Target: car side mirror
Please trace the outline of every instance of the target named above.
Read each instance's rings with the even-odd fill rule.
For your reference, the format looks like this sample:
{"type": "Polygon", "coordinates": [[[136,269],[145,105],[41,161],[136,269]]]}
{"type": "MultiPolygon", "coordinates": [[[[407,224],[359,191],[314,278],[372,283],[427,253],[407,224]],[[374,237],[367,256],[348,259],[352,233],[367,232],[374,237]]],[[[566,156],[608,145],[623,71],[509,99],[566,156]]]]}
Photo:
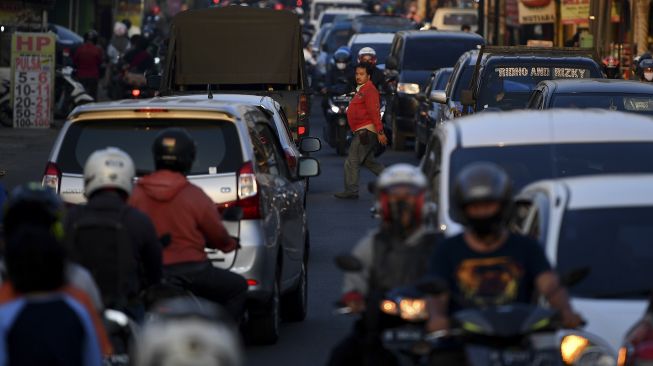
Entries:
{"type": "Polygon", "coordinates": [[[312,177],[318,176],[320,173],[320,169],[318,159],[310,158],[303,157],[299,159],[299,164],[298,175],[303,178],[312,177]]]}
{"type": "Polygon", "coordinates": [[[474,99],[472,90],[466,89],[461,91],[461,101],[462,105],[469,106],[474,105],[474,99]]]}
{"type": "Polygon", "coordinates": [[[225,221],[240,221],[243,217],[243,209],[240,207],[233,206],[225,209],[222,214],[222,220],[225,221]]]}
{"type": "Polygon", "coordinates": [[[394,56],[390,56],[386,59],[385,68],[389,70],[396,70],[398,67],[398,61],[396,57],[394,56]]]}
{"type": "Polygon", "coordinates": [[[337,267],[345,272],[360,272],[363,268],[363,264],[358,258],[348,254],[340,255],[336,256],[334,260],[337,267]]]}
{"type": "Polygon", "coordinates": [[[161,75],[157,74],[151,74],[146,76],[146,86],[150,89],[155,90],[159,90],[161,83],[161,79],[162,81],[161,75]]]}
{"type": "Polygon", "coordinates": [[[300,140],[300,151],[303,153],[310,153],[319,151],[321,148],[321,142],[318,138],[312,137],[305,137],[300,140]]]}
{"type": "Polygon", "coordinates": [[[442,90],[432,90],[429,96],[429,100],[432,102],[442,104],[446,104],[447,101],[446,92],[442,90]]]}

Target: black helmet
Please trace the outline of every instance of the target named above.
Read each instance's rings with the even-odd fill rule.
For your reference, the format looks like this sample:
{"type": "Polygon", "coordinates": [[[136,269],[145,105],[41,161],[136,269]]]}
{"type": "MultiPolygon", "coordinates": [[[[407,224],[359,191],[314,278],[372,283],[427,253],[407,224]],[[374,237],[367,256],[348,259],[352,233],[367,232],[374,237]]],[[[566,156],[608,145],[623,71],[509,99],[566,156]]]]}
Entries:
{"type": "Polygon", "coordinates": [[[93,30],[90,30],[84,34],[84,41],[90,41],[94,44],[97,44],[98,39],[98,35],[97,31],[93,30]]]}
{"type": "Polygon", "coordinates": [[[340,47],[334,54],[334,61],[337,63],[350,63],[351,59],[351,54],[350,50],[346,47],[340,47]]]}
{"type": "Polygon", "coordinates": [[[455,179],[452,192],[452,218],[456,221],[471,228],[481,234],[487,234],[487,231],[493,231],[500,228],[507,218],[512,195],[511,183],[508,175],[502,168],[495,164],[487,162],[477,162],[469,165],[462,170],[455,179]],[[500,211],[496,216],[491,218],[493,222],[485,223],[479,223],[468,217],[465,212],[465,207],[470,204],[479,202],[498,202],[501,206],[500,211]],[[488,224],[483,227],[476,227],[483,224],[488,224]]]}
{"type": "Polygon", "coordinates": [[[23,225],[36,225],[52,229],[57,239],[63,239],[63,228],[61,224],[61,220],[63,213],[63,204],[58,195],[50,187],[43,187],[40,183],[32,182],[15,187],[6,202],[3,222],[5,238],[9,238],[17,229],[23,225]]]}
{"type": "Polygon", "coordinates": [[[167,128],[158,135],[154,141],[152,149],[154,154],[155,166],[157,170],[166,169],[179,172],[186,175],[190,170],[195,159],[196,153],[196,145],[191,135],[184,128],[167,128]]]}

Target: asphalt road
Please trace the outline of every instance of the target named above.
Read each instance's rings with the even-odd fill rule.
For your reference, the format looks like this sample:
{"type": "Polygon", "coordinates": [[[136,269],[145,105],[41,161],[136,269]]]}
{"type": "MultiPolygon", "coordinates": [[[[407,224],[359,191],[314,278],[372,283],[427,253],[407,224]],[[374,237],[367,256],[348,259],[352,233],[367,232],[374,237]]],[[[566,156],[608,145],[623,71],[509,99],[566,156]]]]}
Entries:
{"type": "MultiPolygon", "coordinates": [[[[350,317],[332,315],[333,304],[339,298],[342,275],[333,264],[333,257],[339,253],[348,252],[363,235],[379,223],[368,214],[374,198],[367,191],[367,183],[375,178],[369,171],[362,171],[360,199],[342,201],[334,198],[333,193],[343,190],[343,169],[344,157],[337,156],[334,150],[325,143],[321,151],[312,155],[321,162],[321,176],[311,179],[308,201],[308,210],[311,240],[311,254],[309,266],[309,309],[307,318],[303,323],[283,323],[280,341],[274,346],[253,346],[246,349],[247,366],[268,365],[272,364],[290,366],[323,365],[326,361],[331,347],[348,332],[352,321],[350,317]]],[[[9,190],[16,185],[29,181],[40,181],[53,143],[58,133],[57,129],[37,130],[19,130],[0,128],[0,171],[6,170],[7,174],[0,179],[1,183],[9,190]]],[[[387,166],[399,162],[417,163],[412,152],[396,152],[389,150],[378,159],[387,166]]],[[[317,100],[313,104],[311,123],[312,136],[322,137],[322,127],[325,122],[317,100]]]]}

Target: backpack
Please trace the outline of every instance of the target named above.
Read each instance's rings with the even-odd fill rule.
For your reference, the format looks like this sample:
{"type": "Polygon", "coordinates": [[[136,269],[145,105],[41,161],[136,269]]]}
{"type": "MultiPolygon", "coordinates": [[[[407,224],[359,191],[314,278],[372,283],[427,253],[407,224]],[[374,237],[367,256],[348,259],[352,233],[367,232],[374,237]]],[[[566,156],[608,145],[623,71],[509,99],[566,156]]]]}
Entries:
{"type": "Polygon", "coordinates": [[[71,258],[89,271],[99,287],[102,299],[106,307],[125,307],[138,289],[138,284],[133,282],[138,280],[138,269],[131,237],[122,220],[128,208],[124,207],[118,211],[101,211],[90,209],[84,205],[79,219],[74,223],[69,240],[69,247],[71,258]]]}

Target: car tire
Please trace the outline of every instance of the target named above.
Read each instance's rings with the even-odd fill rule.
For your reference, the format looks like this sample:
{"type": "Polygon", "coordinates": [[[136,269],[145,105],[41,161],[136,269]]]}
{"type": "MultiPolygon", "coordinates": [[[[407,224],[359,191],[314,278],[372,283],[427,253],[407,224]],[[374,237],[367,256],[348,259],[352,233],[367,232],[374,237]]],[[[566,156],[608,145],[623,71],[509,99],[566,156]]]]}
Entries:
{"type": "Polygon", "coordinates": [[[280,287],[278,277],[273,286],[273,292],[270,299],[266,302],[255,306],[249,310],[248,315],[249,315],[246,330],[246,338],[249,343],[259,345],[270,345],[275,344],[278,340],[280,331],[281,315],[280,287]]]}
{"type": "Polygon", "coordinates": [[[404,137],[402,133],[398,130],[398,126],[397,124],[396,117],[392,117],[392,132],[393,130],[392,137],[392,149],[396,151],[400,151],[403,150],[404,146],[404,137]]]}
{"type": "Polygon", "coordinates": [[[301,322],[306,318],[308,305],[308,279],[307,260],[302,260],[300,278],[296,288],[283,296],[281,306],[283,320],[290,322],[301,322]]]}
{"type": "Polygon", "coordinates": [[[341,156],[345,156],[347,153],[347,129],[341,126],[337,126],[336,146],[336,150],[337,154],[341,156]]]}

